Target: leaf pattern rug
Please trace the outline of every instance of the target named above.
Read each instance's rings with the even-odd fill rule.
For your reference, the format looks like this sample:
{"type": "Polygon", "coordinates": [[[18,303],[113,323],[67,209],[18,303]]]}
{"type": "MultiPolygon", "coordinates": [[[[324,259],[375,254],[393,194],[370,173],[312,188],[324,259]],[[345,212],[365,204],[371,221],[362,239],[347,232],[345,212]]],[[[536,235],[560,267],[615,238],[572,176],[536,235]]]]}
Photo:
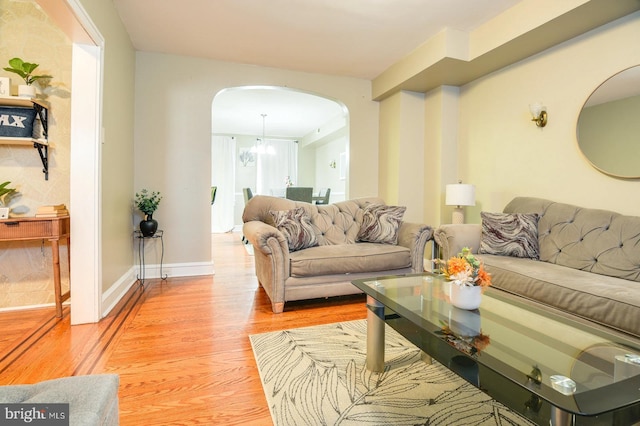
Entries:
{"type": "Polygon", "coordinates": [[[447,425],[534,425],[525,418],[507,408],[435,361],[429,365],[422,360],[420,350],[387,325],[385,333],[385,372],[374,373],[366,369],[366,320],[345,322],[252,335],[250,338],[263,386],[274,424],[278,426],[325,425],[447,425]]]}

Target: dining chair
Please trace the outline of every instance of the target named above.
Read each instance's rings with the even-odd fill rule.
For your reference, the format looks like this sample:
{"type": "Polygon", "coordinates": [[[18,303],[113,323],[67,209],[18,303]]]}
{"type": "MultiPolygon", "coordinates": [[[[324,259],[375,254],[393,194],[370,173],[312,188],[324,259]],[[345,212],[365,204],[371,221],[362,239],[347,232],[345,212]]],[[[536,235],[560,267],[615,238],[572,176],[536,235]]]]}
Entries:
{"type": "Polygon", "coordinates": [[[243,193],[245,205],[253,196],[253,194],[251,188],[243,188],[243,193]]]}
{"type": "Polygon", "coordinates": [[[317,205],[324,205],[329,204],[329,203],[331,188],[321,188],[318,193],[318,195],[313,197],[313,199],[317,205]]]}
{"type": "MultiPolygon", "coordinates": [[[[251,188],[246,187],[248,188],[243,188],[243,192],[245,207],[248,202],[253,196],[253,194],[251,188]]],[[[249,242],[243,234],[241,239],[244,244],[249,244],[249,242]]]]}
{"type": "Polygon", "coordinates": [[[211,205],[213,205],[214,204],[217,190],[217,186],[211,186],[211,205]]]}
{"type": "Polygon", "coordinates": [[[286,187],[286,198],[292,200],[297,201],[301,201],[309,203],[312,203],[313,193],[313,187],[286,187]]]}

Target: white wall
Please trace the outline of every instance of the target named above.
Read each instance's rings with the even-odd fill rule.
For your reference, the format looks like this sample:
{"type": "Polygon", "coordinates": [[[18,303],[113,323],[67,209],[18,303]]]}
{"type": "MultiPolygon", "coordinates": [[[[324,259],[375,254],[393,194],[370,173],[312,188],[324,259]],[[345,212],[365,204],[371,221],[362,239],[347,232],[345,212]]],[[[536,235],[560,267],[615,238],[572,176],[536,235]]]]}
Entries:
{"type": "Polygon", "coordinates": [[[387,204],[407,206],[403,220],[414,222],[423,222],[425,216],[424,205],[424,187],[420,183],[425,181],[425,99],[424,94],[407,91],[401,91],[387,98],[381,102],[379,180],[379,195],[387,204]]]}
{"type": "Polygon", "coordinates": [[[461,89],[460,104],[459,145],[457,158],[458,166],[470,182],[476,185],[477,206],[467,209],[467,220],[478,222],[480,210],[501,211],[505,204],[517,195],[534,196],[590,207],[609,209],[626,214],[640,215],[640,203],[637,198],[627,194],[637,194],[640,189],[640,181],[615,179],[596,171],[583,157],[578,148],[576,137],[577,120],[583,103],[597,87],[610,76],[621,70],[640,63],[640,12],[623,18],[465,86],[461,89]],[[540,99],[547,107],[550,120],[545,128],[538,128],[530,120],[528,104],[540,99]]]}
{"type": "Polygon", "coordinates": [[[346,180],[340,178],[340,154],[345,153],[348,149],[348,142],[346,137],[339,137],[334,140],[315,149],[315,189],[326,188],[331,188],[330,201],[332,203],[345,200],[346,196],[345,190],[346,180]],[[335,168],[332,167],[335,161],[335,168]]]}
{"type": "Polygon", "coordinates": [[[350,168],[353,178],[348,184],[349,197],[377,195],[377,177],[378,103],[371,101],[371,82],[366,80],[306,73],[154,53],[138,52],[136,67],[136,124],[135,137],[136,157],[135,188],[148,187],[161,191],[165,198],[155,216],[165,231],[165,262],[170,263],[193,262],[211,262],[210,233],[210,205],[211,103],[216,93],[225,88],[252,85],[282,86],[306,91],[339,100],[345,104],[350,114],[350,142],[351,156],[360,160],[350,168]]]}

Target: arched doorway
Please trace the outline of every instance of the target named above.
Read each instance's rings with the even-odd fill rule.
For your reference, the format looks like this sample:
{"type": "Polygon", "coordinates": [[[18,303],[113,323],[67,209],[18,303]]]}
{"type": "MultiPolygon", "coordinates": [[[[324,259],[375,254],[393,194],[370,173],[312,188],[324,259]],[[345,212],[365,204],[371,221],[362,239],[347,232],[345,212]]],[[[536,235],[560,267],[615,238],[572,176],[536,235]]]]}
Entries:
{"type": "Polygon", "coordinates": [[[251,188],[252,192],[264,195],[279,195],[279,189],[284,188],[287,177],[296,185],[320,188],[332,188],[332,202],[347,198],[344,171],[347,166],[349,139],[349,121],[348,110],[342,102],[315,94],[284,87],[268,86],[244,86],[224,89],[215,95],[212,104],[212,185],[217,187],[216,200],[212,207],[212,232],[225,232],[240,225],[244,201],[242,188],[251,188]]]}

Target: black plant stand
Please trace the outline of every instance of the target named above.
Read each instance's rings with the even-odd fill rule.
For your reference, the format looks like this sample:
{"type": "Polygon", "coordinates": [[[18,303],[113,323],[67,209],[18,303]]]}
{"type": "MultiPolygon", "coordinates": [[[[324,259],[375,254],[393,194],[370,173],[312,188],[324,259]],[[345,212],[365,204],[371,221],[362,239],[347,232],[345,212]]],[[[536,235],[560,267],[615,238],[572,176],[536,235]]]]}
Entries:
{"type": "Polygon", "coordinates": [[[160,271],[160,279],[165,281],[168,277],[167,273],[163,275],[163,261],[164,253],[163,230],[158,230],[151,236],[143,236],[140,230],[134,231],[134,236],[138,241],[139,267],[139,273],[136,277],[140,285],[143,286],[145,282],[146,269],[145,256],[145,240],[159,239],[161,244],[160,271]]]}

